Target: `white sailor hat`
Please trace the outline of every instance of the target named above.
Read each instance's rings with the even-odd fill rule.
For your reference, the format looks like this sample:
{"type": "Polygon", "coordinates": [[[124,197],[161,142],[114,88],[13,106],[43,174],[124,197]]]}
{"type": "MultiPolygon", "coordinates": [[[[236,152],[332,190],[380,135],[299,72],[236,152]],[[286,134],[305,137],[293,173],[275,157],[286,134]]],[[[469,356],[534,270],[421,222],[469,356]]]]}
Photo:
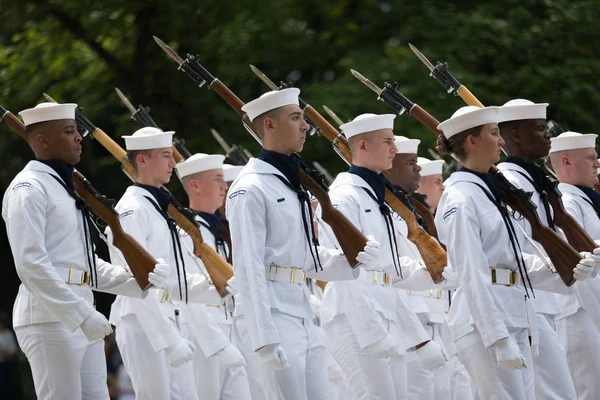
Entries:
{"type": "Polygon", "coordinates": [[[179,178],[181,179],[187,176],[206,171],[216,169],[222,169],[225,156],[218,154],[212,154],[196,153],[185,160],[180,162],[176,166],[176,172],[179,178]]]}
{"type": "Polygon", "coordinates": [[[596,139],[598,135],[594,134],[583,134],[569,131],[561,133],[559,136],[550,139],[551,141],[551,148],[549,153],[560,152],[560,151],[582,149],[591,148],[595,148],[596,139]]]}
{"type": "Polygon", "coordinates": [[[33,108],[30,108],[19,112],[24,122],[24,125],[27,126],[42,122],[65,119],[75,119],[75,111],[77,107],[77,104],[71,103],[62,104],[46,102],[39,104],[33,108]]]}
{"type": "Polygon", "coordinates": [[[393,129],[393,122],[396,116],[395,114],[386,114],[378,115],[370,113],[366,113],[358,116],[351,121],[340,126],[340,129],[347,139],[351,138],[353,136],[364,133],[384,129],[393,129]]]}
{"type": "Polygon", "coordinates": [[[224,164],[223,167],[224,174],[224,178],[225,182],[230,182],[234,181],[239,174],[243,168],[243,166],[236,166],[228,164],[224,164]]]}
{"type": "Polygon", "coordinates": [[[537,104],[525,99],[515,99],[509,101],[499,108],[499,112],[498,123],[509,121],[525,120],[532,119],[546,119],[546,110],[549,103],[541,103],[537,104]]]}
{"type": "Polygon", "coordinates": [[[395,136],[395,144],[397,148],[396,154],[417,154],[419,145],[421,141],[417,139],[412,139],[402,136],[395,136]]]}
{"type": "Polygon", "coordinates": [[[494,106],[481,108],[474,106],[466,106],[460,108],[453,114],[451,118],[441,123],[436,127],[443,132],[444,136],[448,139],[457,134],[478,126],[493,123],[498,123],[498,107],[494,106]]]}
{"type": "Polygon", "coordinates": [[[421,168],[420,174],[423,178],[424,176],[437,175],[441,175],[443,170],[443,166],[445,161],[441,159],[437,160],[432,160],[422,157],[418,157],[417,163],[421,168]]]}
{"type": "Polygon", "coordinates": [[[296,88],[286,88],[286,89],[271,91],[265,93],[258,98],[245,104],[242,108],[243,111],[247,113],[248,117],[252,122],[257,117],[269,111],[288,105],[299,105],[299,101],[298,97],[300,93],[300,89],[296,88]]]}
{"type": "Polygon", "coordinates": [[[175,133],[174,131],[168,131],[164,132],[158,128],[152,127],[145,127],[136,131],[130,136],[121,136],[125,141],[125,146],[127,151],[136,150],[145,150],[172,147],[172,138],[175,133]]]}

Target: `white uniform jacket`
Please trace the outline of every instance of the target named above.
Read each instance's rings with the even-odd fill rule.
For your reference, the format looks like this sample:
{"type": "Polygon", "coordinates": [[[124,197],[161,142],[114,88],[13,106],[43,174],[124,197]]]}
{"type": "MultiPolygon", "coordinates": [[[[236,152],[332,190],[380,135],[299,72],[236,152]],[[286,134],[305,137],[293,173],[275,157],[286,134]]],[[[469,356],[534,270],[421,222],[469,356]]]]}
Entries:
{"type": "MultiPolygon", "coordinates": [[[[119,218],[123,229],[134,238],[156,258],[163,258],[171,267],[171,272],[169,280],[177,280],[177,271],[170,230],[165,220],[148,199],[156,201],[151,193],[141,187],[130,185],[115,207],[120,214],[119,218]]],[[[146,299],[142,300],[118,296],[112,306],[110,318],[110,322],[117,327],[121,318],[130,315],[136,315],[155,352],[164,349],[178,342],[181,338],[174,325],[168,321],[175,321],[175,306],[172,300],[179,299],[179,290],[171,294],[171,300],[163,301],[164,289],[152,289],[146,299]]],[[[211,286],[203,276],[196,280],[191,277],[187,280],[190,300],[197,293],[202,293],[211,286]]],[[[115,263],[122,263],[126,267],[124,258],[117,249],[114,249],[116,257],[111,256],[115,263]]],[[[109,243],[112,243],[112,232],[107,228],[109,243]]],[[[183,297],[185,295],[183,277],[181,279],[183,297]]]]}
{"type": "MultiPolygon", "coordinates": [[[[429,339],[417,316],[408,306],[405,292],[390,286],[373,285],[373,271],[366,271],[361,268],[359,279],[354,281],[336,282],[327,284],[321,307],[322,324],[329,322],[337,315],[346,315],[359,344],[363,349],[369,345],[381,340],[388,334],[380,315],[395,322],[399,330],[394,337],[400,345],[400,349],[406,350],[429,339]]],[[[379,209],[378,203],[366,193],[365,189],[375,195],[368,183],[358,175],[345,172],[338,175],[330,187],[329,195],[334,206],[341,212],[361,231],[366,235],[372,235],[380,244],[379,269],[390,274],[396,285],[402,281],[395,269],[385,220],[379,209]]],[[[423,266],[417,249],[407,250],[413,244],[405,240],[407,232],[406,224],[395,216],[393,237],[398,243],[402,275],[406,280],[417,270],[424,270],[423,266]],[[406,228],[400,237],[399,226],[406,228]]],[[[329,226],[320,220],[320,240],[324,245],[339,246],[329,226]]],[[[317,213],[321,211],[319,206],[317,213]]]]}
{"type": "MultiPolygon", "coordinates": [[[[562,199],[566,210],[583,228],[590,236],[593,240],[600,240],[600,219],[592,206],[591,201],[583,191],[575,186],[570,184],[560,183],[559,188],[563,195],[562,199]]],[[[574,286],[577,302],[571,302],[571,308],[563,311],[559,317],[564,317],[573,314],[581,306],[585,309],[600,331],[600,275],[593,278],[591,277],[584,281],[577,282],[574,286]]]]}
{"type": "MultiPolygon", "coordinates": [[[[508,181],[517,187],[527,192],[532,193],[531,200],[533,204],[537,207],[536,211],[541,222],[544,226],[549,226],[543,203],[539,194],[528,179],[532,179],[531,175],[524,169],[515,163],[504,162],[497,165],[508,181]],[[526,178],[520,174],[525,174],[526,178]]],[[[545,291],[539,290],[536,293],[536,298],[532,300],[535,306],[536,312],[545,314],[558,315],[561,310],[558,299],[560,297],[553,293],[549,293],[545,291]]],[[[531,225],[524,217],[519,220],[515,220],[523,229],[528,237],[532,238],[531,225]]],[[[522,248],[524,252],[532,254],[537,254],[529,240],[525,240],[522,248]]],[[[535,242],[539,250],[545,255],[547,254],[541,244],[535,242]]],[[[551,216],[554,212],[550,206],[551,216]]],[[[563,235],[559,229],[559,234],[563,235]]]]}
{"type": "MultiPolygon", "coordinates": [[[[441,198],[435,220],[440,240],[448,250],[448,263],[457,271],[459,286],[452,300],[448,323],[454,341],[469,333],[476,327],[480,333],[484,344],[487,348],[499,339],[508,337],[508,328],[529,328],[528,312],[522,280],[519,274],[519,285],[509,286],[492,284],[490,267],[518,271],[518,267],[505,224],[497,208],[476,183],[485,189],[491,195],[485,183],[478,177],[471,173],[458,171],[445,182],[446,188],[441,198]]],[[[537,255],[528,254],[524,252],[523,257],[529,276],[534,287],[566,287],[557,274],[553,274],[537,255]]],[[[518,243],[523,246],[524,238],[519,228],[515,229],[518,243]]]]}
{"type": "MultiPolygon", "coordinates": [[[[93,295],[89,286],[81,286],[67,283],[59,275],[56,268],[70,268],[89,272],[87,258],[82,213],[75,207],[75,201],[67,192],[64,187],[55,180],[54,176],[62,180],[54,170],[45,164],[37,161],[30,161],[10,184],[4,195],[2,212],[18,276],[22,282],[13,309],[13,327],[52,322],[60,322],[73,332],[93,311],[93,295]]],[[[142,297],[142,292],[131,274],[100,259],[94,255],[97,264],[98,290],[115,294],[142,297]]]]}
{"type": "Polygon", "coordinates": [[[271,309],[276,309],[283,313],[302,318],[312,319],[307,285],[300,285],[283,282],[271,282],[266,279],[266,268],[272,264],[289,268],[293,267],[303,270],[309,277],[325,281],[355,279],[358,275],[358,270],[350,268],[348,262],[340,251],[318,246],[318,253],[324,270],[316,272],[313,260],[305,234],[299,200],[297,195],[274,175],[284,176],[279,170],[262,160],[253,158],[244,168],[229,189],[226,207],[233,247],[233,267],[239,283],[239,300],[236,305],[236,313],[245,317],[254,350],[269,344],[280,342],[279,334],[272,318],[271,309]]]}
{"type": "MultiPolygon", "coordinates": [[[[203,302],[189,302],[187,305],[181,302],[180,306],[184,309],[184,317],[181,323],[187,324],[195,337],[205,357],[210,357],[227,346],[231,340],[227,338],[218,324],[231,324],[231,317],[227,314],[226,305],[226,298],[222,298],[215,290],[207,291],[203,302]]],[[[191,238],[184,231],[179,230],[182,242],[185,263],[188,274],[196,273],[196,274],[207,277],[209,276],[202,261],[193,255],[193,244],[191,238]]],[[[212,232],[201,224],[200,231],[204,242],[217,251],[215,248],[215,238],[212,232]]],[[[196,221],[208,223],[199,216],[196,216],[196,221]]],[[[227,256],[220,251],[219,253],[224,259],[227,256]]],[[[227,295],[228,299],[232,296],[227,295]]]]}

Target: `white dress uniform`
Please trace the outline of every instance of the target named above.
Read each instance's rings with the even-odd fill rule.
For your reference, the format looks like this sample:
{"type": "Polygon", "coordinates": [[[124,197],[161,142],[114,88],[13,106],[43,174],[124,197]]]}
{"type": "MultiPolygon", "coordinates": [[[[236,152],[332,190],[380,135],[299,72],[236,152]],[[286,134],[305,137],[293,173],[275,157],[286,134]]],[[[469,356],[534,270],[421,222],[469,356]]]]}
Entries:
{"type": "MultiPolygon", "coordinates": [[[[405,398],[407,388],[406,361],[405,357],[407,350],[430,339],[417,316],[409,309],[406,293],[391,286],[392,279],[399,280],[394,265],[392,251],[396,251],[389,242],[386,224],[376,201],[367,194],[366,190],[375,195],[369,184],[361,177],[352,173],[340,173],[331,185],[329,194],[334,206],[365,234],[371,235],[381,244],[380,271],[362,271],[357,281],[333,282],[327,285],[321,307],[321,319],[328,347],[348,379],[353,398],[405,398]],[[391,359],[378,359],[366,350],[368,346],[384,339],[390,334],[398,344],[399,355],[391,359]]],[[[407,244],[398,239],[398,221],[394,221],[394,240],[398,242],[398,251],[402,275],[407,278],[417,269],[423,270],[423,265],[413,259],[414,255],[401,246],[407,244]]],[[[320,241],[326,245],[338,245],[324,221],[320,226],[320,241]]]]}
{"type": "MultiPolygon", "coordinates": [[[[593,349],[600,348],[600,277],[596,277],[574,284],[575,294],[570,300],[570,307],[565,308],[556,322],[559,338],[567,353],[567,360],[577,395],[577,399],[597,399],[600,395],[600,382],[595,371],[600,370],[600,359],[593,349]]],[[[590,194],[586,194],[580,187],[560,182],[559,189],[563,194],[562,198],[565,209],[583,228],[593,240],[600,241],[600,218],[598,214],[599,209],[590,196],[597,197],[593,189],[589,188],[590,194]]],[[[571,149],[588,148],[594,148],[597,135],[589,134],[583,135],[572,132],[566,132],[552,139],[551,152],[571,149]]]]}
{"type": "MultiPolygon", "coordinates": [[[[195,381],[197,393],[207,400],[230,399],[250,399],[250,390],[245,366],[228,368],[217,354],[227,346],[231,344],[232,336],[232,318],[227,307],[227,303],[232,300],[230,294],[223,298],[217,294],[213,300],[205,303],[188,303],[184,308],[186,317],[182,322],[182,331],[185,337],[198,347],[193,361],[195,381]]],[[[202,261],[193,255],[193,244],[191,238],[180,229],[184,251],[184,259],[187,270],[191,272],[209,276],[202,261]]],[[[207,227],[209,223],[198,214],[195,219],[200,225],[200,231],[204,242],[210,246],[226,259],[229,249],[227,245],[215,247],[216,239],[212,231],[207,227]]]]}
{"type": "MultiPolygon", "coordinates": [[[[3,199],[2,215],[4,219],[17,273],[22,283],[13,308],[13,324],[18,341],[30,364],[38,399],[108,399],[106,380],[106,365],[103,340],[90,342],[79,328],[83,321],[94,312],[93,295],[88,282],[81,284],[86,275],[90,273],[87,261],[84,226],[81,212],[76,207],[74,199],[56,179],[63,181],[54,169],[40,161],[30,161],[9,185],[3,199]]],[[[94,290],[142,298],[142,292],[130,273],[103,261],[94,254],[96,261],[97,279],[94,290]]]]}
{"type": "Polygon", "coordinates": [[[249,354],[266,345],[280,343],[288,357],[289,367],[281,370],[269,370],[257,361],[262,386],[268,399],[282,398],[313,399],[325,398],[327,391],[327,378],[325,366],[325,352],[314,352],[319,339],[312,321],[308,287],[304,283],[303,275],[320,280],[355,279],[359,271],[350,268],[346,259],[339,251],[318,246],[318,254],[324,268],[317,273],[305,234],[300,203],[296,194],[275,175],[287,180],[279,170],[267,162],[252,158],[244,168],[229,190],[226,206],[233,246],[233,264],[240,291],[236,305],[236,317],[239,334],[249,354]]]}

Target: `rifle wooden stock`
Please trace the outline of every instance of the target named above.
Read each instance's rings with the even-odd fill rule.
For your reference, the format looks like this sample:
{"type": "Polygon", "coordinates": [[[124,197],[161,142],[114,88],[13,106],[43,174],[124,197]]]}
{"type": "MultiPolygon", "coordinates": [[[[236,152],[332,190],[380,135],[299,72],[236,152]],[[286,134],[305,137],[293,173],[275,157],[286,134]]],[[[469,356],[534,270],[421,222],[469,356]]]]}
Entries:
{"type": "MultiPolygon", "coordinates": [[[[447,266],[447,255],[445,251],[437,241],[426,232],[423,228],[419,226],[413,213],[392,191],[386,188],[385,196],[385,200],[392,209],[406,221],[408,228],[408,239],[416,245],[434,282],[437,283],[443,280],[442,273],[443,269],[447,266]]],[[[317,111],[312,106],[308,105],[304,110],[305,114],[320,128],[322,136],[326,137],[339,151],[344,158],[351,164],[352,156],[347,139],[343,136],[317,111]]],[[[435,230],[435,224],[431,212],[423,206],[422,214],[431,228],[435,230]]],[[[415,207],[417,207],[418,202],[415,202],[415,207]]]]}
{"type": "MultiPolygon", "coordinates": [[[[233,276],[233,268],[219,255],[209,246],[203,242],[199,228],[196,223],[191,221],[183,214],[178,205],[171,203],[168,209],[169,214],[181,229],[183,229],[192,239],[194,248],[193,253],[202,260],[212,281],[219,293],[223,296],[227,294],[226,289],[227,280],[233,276]]],[[[131,163],[126,157],[126,152],[111,138],[103,131],[99,127],[93,132],[92,137],[100,142],[117,160],[121,162],[122,169],[133,179],[135,179],[135,171],[131,163]]]]}
{"type": "MultiPolygon", "coordinates": [[[[545,186],[545,190],[548,196],[548,201],[552,207],[554,212],[553,221],[564,233],[569,244],[579,251],[593,252],[593,250],[599,246],[595,242],[589,235],[565,209],[560,195],[554,183],[550,179],[546,178],[545,186]]],[[[470,91],[463,86],[457,92],[467,105],[483,108],[484,106],[470,91]]]]}
{"type": "MultiPolygon", "coordinates": [[[[364,249],[367,242],[366,237],[340,212],[333,206],[326,191],[316,182],[305,171],[301,170],[300,176],[301,182],[318,200],[322,209],[322,218],[332,229],[349,263],[353,268],[357,267],[358,263],[356,259],[357,254],[364,249]]],[[[252,125],[242,109],[244,103],[226,86],[220,80],[216,79],[210,83],[210,88],[218,94],[223,99],[244,119],[246,124],[252,128],[252,125]]]]}
{"type": "MultiPolygon", "coordinates": [[[[133,237],[124,232],[119,221],[117,211],[109,204],[107,204],[108,200],[97,191],[85,177],[78,171],[73,172],[73,180],[76,193],[84,200],[91,209],[95,215],[102,219],[110,228],[114,237],[113,243],[121,252],[125,258],[131,272],[141,289],[145,290],[151,286],[148,280],[148,273],[153,271],[157,262],[133,237]]],[[[27,139],[25,127],[13,114],[7,111],[2,117],[2,120],[25,139],[27,139]]]]}
{"type": "Polygon", "coordinates": [[[429,208],[428,208],[419,201],[414,201],[413,204],[416,212],[425,220],[432,235],[437,238],[438,236],[437,228],[435,224],[434,217],[432,213],[429,208]]]}
{"type": "Polygon", "coordinates": [[[140,287],[144,290],[151,286],[148,280],[148,274],[153,271],[157,262],[154,257],[131,236],[124,231],[118,219],[118,214],[114,208],[109,208],[105,206],[102,198],[85,177],[78,171],[74,171],[73,178],[75,189],[79,196],[88,204],[95,214],[105,222],[110,228],[113,235],[113,244],[120,250],[124,257],[132,274],[140,287]]]}
{"type": "Polygon", "coordinates": [[[227,293],[226,288],[227,282],[233,275],[233,269],[224,258],[219,255],[214,249],[204,242],[198,226],[191,216],[184,215],[177,205],[170,203],[168,210],[169,214],[181,229],[183,229],[191,238],[193,242],[193,251],[194,255],[202,260],[207,271],[213,283],[220,295],[224,297],[227,293]]]}
{"type": "MultiPolygon", "coordinates": [[[[574,282],[573,273],[573,268],[578,264],[581,259],[580,254],[551,229],[543,225],[540,220],[534,207],[528,199],[523,196],[524,192],[518,189],[507,180],[502,174],[498,174],[499,170],[493,165],[489,172],[495,175],[501,185],[503,201],[514,210],[527,219],[531,226],[533,239],[540,243],[552,261],[553,265],[563,281],[567,286],[571,286],[574,282]]],[[[431,131],[438,136],[444,134],[437,128],[439,122],[416,103],[409,113],[431,131]]]]}

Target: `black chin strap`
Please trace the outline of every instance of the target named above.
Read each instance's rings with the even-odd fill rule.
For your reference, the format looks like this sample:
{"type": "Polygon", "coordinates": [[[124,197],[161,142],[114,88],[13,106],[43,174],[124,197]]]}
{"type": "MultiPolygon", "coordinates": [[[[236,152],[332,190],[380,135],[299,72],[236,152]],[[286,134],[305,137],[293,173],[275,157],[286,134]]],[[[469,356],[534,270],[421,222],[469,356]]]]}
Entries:
{"type": "Polygon", "coordinates": [[[94,247],[91,230],[92,223],[90,213],[90,209],[83,199],[77,195],[75,191],[66,185],[61,179],[54,175],[50,174],[67,192],[75,201],[76,208],[81,211],[83,222],[84,236],[86,252],[87,262],[90,272],[90,286],[98,288],[97,270],[96,259],[93,251],[94,247]]]}
{"type": "Polygon", "coordinates": [[[165,212],[159,206],[151,197],[144,196],[154,207],[165,220],[167,223],[171,236],[171,240],[175,259],[179,290],[180,300],[184,301],[183,291],[182,293],[181,275],[183,275],[185,294],[185,302],[188,303],[188,291],[186,271],[183,256],[182,248],[178,232],[177,231],[177,226],[174,220],[165,212]]]}
{"type": "Polygon", "coordinates": [[[396,242],[395,230],[392,217],[391,216],[390,210],[385,203],[379,201],[367,188],[363,187],[364,191],[379,205],[379,210],[384,218],[388,235],[392,257],[397,275],[403,278],[397,241],[396,242]]]}
{"type": "Polygon", "coordinates": [[[289,188],[296,193],[300,202],[303,224],[303,226],[313,262],[315,266],[315,271],[318,272],[323,270],[318,252],[318,248],[319,243],[314,231],[313,220],[313,215],[309,197],[307,192],[301,188],[297,189],[283,177],[277,174],[272,174],[276,177],[289,188]]]}

